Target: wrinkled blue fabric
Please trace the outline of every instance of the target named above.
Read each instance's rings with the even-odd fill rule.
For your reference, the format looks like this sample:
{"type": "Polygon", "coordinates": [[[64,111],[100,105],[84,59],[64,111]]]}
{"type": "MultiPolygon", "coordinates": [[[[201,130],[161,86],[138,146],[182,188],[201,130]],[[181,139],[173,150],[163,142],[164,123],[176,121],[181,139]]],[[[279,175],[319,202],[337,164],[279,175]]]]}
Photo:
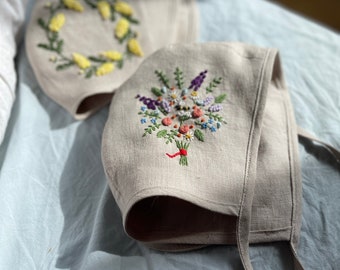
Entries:
{"type": "MultiPolygon", "coordinates": [[[[125,235],[119,210],[109,190],[101,162],[101,136],[108,113],[107,107],[85,121],[77,122],[63,109],[51,100],[41,91],[27,60],[25,51],[22,45],[17,62],[19,80],[16,100],[5,139],[0,149],[0,269],[8,270],[61,269],[84,270],[175,269],[188,270],[243,269],[235,246],[213,246],[196,251],[175,254],[153,251],[125,235]]],[[[338,34],[267,2],[250,0],[237,1],[215,0],[198,0],[201,19],[200,24],[200,41],[240,41],[266,47],[279,48],[287,84],[290,91],[298,124],[320,138],[340,149],[340,39],[338,34]]],[[[301,139],[300,149],[303,181],[303,218],[298,254],[306,269],[340,269],[340,169],[328,152],[317,145],[301,139]]],[[[254,269],[292,269],[291,256],[286,243],[252,245],[250,251],[254,269]]]]}

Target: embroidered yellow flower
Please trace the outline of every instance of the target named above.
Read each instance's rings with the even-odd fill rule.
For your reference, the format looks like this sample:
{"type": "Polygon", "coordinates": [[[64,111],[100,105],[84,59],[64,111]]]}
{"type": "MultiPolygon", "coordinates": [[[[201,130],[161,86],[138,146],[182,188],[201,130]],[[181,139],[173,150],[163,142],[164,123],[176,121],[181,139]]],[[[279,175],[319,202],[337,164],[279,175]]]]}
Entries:
{"type": "Polygon", "coordinates": [[[129,51],[137,56],[138,56],[142,57],[144,54],[140,46],[139,42],[135,39],[130,39],[128,42],[128,49],[129,51]]]}
{"type": "Polygon", "coordinates": [[[68,8],[79,12],[83,12],[84,8],[78,0],[63,0],[63,4],[68,8]]]}
{"type": "Polygon", "coordinates": [[[115,29],[115,33],[116,37],[120,39],[124,37],[128,32],[129,28],[129,21],[127,19],[123,18],[118,21],[118,22],[115,29]]]}
{"type": "Polygon", "coordinates": [[[109,62],[108,62],[106,63],[105,63],[98,67],[96,71],[96,76],[102,76],[107,74],[113,71],[114,69],[114,64],[109,62]]]}
{"type": "Polygon", "coordinates": [[[50,20],[49,26],[48,26],[50,31],[57,32],[59,32],[63,25],[64,25],[65,21],[65,15],[61,13],[60,13],[56,15],[50,20]]]}
{"type": "Polygon", "coordinates": [[[130,5],[125,2],[121,1],[117,2],[114,6],[115,10],[119,13],[126,16],[131,16],[133,14],[133,10],[130,5]]]}
{"type": "Polygon", "coordinates": [[[106,51],[100,54],[110,60],[115,61],[123,60],[122,59],[122,54],[120,52],[116,51],[106,51]]]}
{"type": "Polygon", "coordinates": [[[111,9],[109,3],[106,1],[99,1],[97,5],[97,7],[103,19],[109,19],[111,16],[111,9]]]}
{"type": "Polygon", "coordinates": [[[78,53],[73,53],[72,56],[73,56],[73,60],[79,68],[84,69],[86,69],[90,67],[91,66],[91,62],[84,56],[78,53]]]}

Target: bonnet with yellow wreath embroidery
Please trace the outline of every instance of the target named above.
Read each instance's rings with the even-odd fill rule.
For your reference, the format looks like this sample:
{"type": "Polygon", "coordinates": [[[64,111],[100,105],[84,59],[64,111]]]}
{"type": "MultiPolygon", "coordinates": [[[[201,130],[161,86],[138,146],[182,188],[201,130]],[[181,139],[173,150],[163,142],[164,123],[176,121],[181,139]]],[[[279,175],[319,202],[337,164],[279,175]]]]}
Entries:
{"type": "Polygon", "coordinates": [[[26,44],[28,57],[38,82],[45,93],[68,111],[77,119],[83,119],[87,117],[110,101],[114,90],[129,78],[146,56],[157,49],[170,43],[187,42],[195,41],[197,33],[197,12],[194,0],[184,2],[179,0],[172,1],[168,0],[163,1],[151,0],[141,1],[99,0],[52,0],[50,1],[38,1],[33,10],[26,37],[26,44]]]}

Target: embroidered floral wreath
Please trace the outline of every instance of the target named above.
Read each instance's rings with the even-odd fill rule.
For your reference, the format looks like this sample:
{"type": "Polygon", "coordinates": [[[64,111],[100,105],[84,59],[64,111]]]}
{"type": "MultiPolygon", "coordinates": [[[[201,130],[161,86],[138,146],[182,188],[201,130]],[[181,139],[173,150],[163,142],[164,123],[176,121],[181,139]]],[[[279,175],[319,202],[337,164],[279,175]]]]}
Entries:
{"type": "Polygon", "coordinates": [[[205,139],[205,133],[209,132],[214,133],[221,128],[225,121],[219,112],[223,109],[222,103],[226,97],[224,93],[214,97],[213,92],[216,87],[221,83],[222,78],[215,78],[209,83],[204,92],[201,87],[207,75],[207,70],[203,71],[191,81],[189,88],[184,86],[183,72],[177,67],[174,73],[175,76],[176,86],[172,86],[169,79],[164,72],[156,70],[155,72],[162,84],[161,88],[154,87],[150,90],[157,98],[155,99],[137,95],[137,99],[143,103],[138,114],[142,116],[140,122],[143,124],[150,123],[144,130],[143,137],[149,135],[157,131],[156,136],[161,139],[165,139],[165,144],[175,143],[179,151],[172,155],[167,153],[167,157],[174,158],[180,155],[179,165],[189,166],[187,158],[189,145],[194,138],[203,143],[205,139]]]}
{"type": "Polygon", "coordinates": [[[60,0],[54,3],[50,2],[45,5],[49,12],[49,16],[46,23],[42,18],[38,18],[38,23],[46,33],[48,43],[39,43],[38,47],[57,53],[49,59],[56,64],[56,70],[60,71],[68,68],[72,66],[77,66],[80,70],[80,74],[84,74],[86,79],[92,77],[93,75],[100,76],[107,74],[113,71],[116,64],[119,69],[123,68],[124,60],[134,56],[143,57],[143,52],[137,40],[137,33],[131,29],[131,25],[140,23],[133,16],[133,10],[129,4],[119,0],[84,0],[85,4],[94,9],[97,9],[103,20],[110,20],[114,22],[118,20],[114,29],[114,37],[121,43],[127,42],[126,51],[122,53],[114,50],[102,52],[97,55],[85,56],[79,53],[73,53],[71,58],[63,54],[63,49],[64,41],[59,34],[66,21],[66,17],[61,11],[65,9],[69,9],[78,12],[83,12],[84,7],[79,0],[60,0]]]}

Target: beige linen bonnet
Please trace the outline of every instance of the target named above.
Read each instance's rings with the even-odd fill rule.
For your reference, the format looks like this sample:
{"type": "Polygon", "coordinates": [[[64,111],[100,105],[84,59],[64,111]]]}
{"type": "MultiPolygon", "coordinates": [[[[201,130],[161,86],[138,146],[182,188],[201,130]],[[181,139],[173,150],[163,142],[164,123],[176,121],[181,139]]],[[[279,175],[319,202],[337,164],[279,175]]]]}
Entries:
{"type": "Polygon", "coordinates": [[[102,160],[113,195],[121,211],[125,230],[131,237],[153,248],[170,251],[191,249],[213,244],[237,244],[245,270],[252,269],[248,252],[249,243],[288,241],[293,252],[296,269],[303,269],[296,257],[296,246],[298,241],[301,219],[301,183],[297,143],[297,131],[291,103],[282,73],[278,50],[261,48],[239,43],[207,43],[203,44],[169,46],[156,52],[146,59],[130,79],[117,90],[113,98],[102,141],[102,160]]]}
{"type": "Polygon", "coordinates": [[[77,119],[84,119],[103,106],[111,101],[113,91],[123,83],[136,69],[145,57],[156,50],[168,44],[182,42],[191,42],[196,40],[197,34],[197,9],[195,0],[146,0],[140,1],[100,0],[53,0],[51,1],[37,1],[34,7],[28,27],[26,38],[26,46],[28,57],[40,86],[47,95],[73,115],[77,119]]]}

